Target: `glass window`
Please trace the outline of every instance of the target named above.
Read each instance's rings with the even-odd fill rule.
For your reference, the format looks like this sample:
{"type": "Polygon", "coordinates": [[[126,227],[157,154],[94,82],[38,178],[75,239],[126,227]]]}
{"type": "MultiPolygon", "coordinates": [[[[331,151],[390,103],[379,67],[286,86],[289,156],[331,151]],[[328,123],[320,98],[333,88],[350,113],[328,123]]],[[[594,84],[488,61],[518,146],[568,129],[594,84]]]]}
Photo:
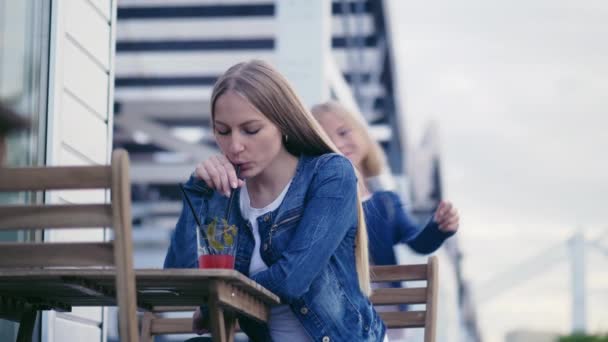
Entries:
{"type": "MultiPolygon", "coordinates": [[[[28,118],[31,122],[30,130],[9,135],[6,141],[6,166],[44,165],[45,134],[45,121],[47,109],[49,44],[50,39],[50,1],[24,0],[0,0],[0,101],[16,112],[28,118]]],[[[17,324],[0,319],[0,341],[16,339],[17,324]]],[[[37,235],[31,232],[0,232],[0,241],[16,241],[36,239],[37,235]]],[[[26,194],[12,194],[0,193],[0,202],[22,203],[37,200],[26,194]]]]}
{"type": "Polygon", "coordinates": [[[6,164],[10,166],[33,165],[38,165],[43,163],[45,124],[48,84],[47,80],[48,72],[49,39],[50,21],[50,3],[46,1],[41,2],[33,0],[20,1],[0,0],[0,100],[20,114],[29,118],[32,123],[31,129],[27,132],[10,136],[8,140],[6,164]]]}

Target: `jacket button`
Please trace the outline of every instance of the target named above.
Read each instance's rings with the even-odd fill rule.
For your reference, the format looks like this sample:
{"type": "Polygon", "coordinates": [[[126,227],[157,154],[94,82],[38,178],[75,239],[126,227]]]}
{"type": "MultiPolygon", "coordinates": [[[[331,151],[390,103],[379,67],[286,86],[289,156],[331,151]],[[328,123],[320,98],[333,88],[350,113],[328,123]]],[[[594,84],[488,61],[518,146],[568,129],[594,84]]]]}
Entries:
{"type": "Polygon", "coordinates": [[[324,336],[322,339],[323,342],[330,342],[330,338],[328,336],[324,336]]]}
{"type": "Polygon", "coordinates": [[[268,244],[266,243],[264,243],[263,248],[263,249],[265,252],[268,248],[268,244]]]}
{"type": "Polygon", "coordinates": [[[302,315],[306,315],[308,312],[308,308],[304,307],[303,306],[300,310],[300,312],[302,315]]]}
{"type": "Polygon", "coordinates": [[[266,223],[267,222],[270,220],[270,217],[267,213],[266,215],[264,215],[263,219],[266,223]]]}

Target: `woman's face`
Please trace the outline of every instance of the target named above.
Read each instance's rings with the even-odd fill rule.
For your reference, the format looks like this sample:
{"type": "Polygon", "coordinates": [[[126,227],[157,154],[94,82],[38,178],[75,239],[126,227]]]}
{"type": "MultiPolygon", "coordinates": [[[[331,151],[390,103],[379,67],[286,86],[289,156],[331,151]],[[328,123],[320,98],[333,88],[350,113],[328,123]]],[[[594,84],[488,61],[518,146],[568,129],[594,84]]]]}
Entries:
{"type": "Polygon", "coordinates": [[[357,128],[351,123],[340,116],[332,113],[325,113],[319,116],[318,120],[320,124],[341,153],[345,155],[356,167],[360,168],[362,162],[368,151],[367,145],[364,138],[357,128]]]}
{"type": "Polygon", "coordinates": [[[214,132],[216,140],[223,154],[236,166],[240,166],[240,178],[251,178],[257,176],[287,153],[282,144],[282,135],[278,128],[256,108],[242,96],[232,91],[228,91],[220,96],[215,102],[214,125],[214,132]]]}

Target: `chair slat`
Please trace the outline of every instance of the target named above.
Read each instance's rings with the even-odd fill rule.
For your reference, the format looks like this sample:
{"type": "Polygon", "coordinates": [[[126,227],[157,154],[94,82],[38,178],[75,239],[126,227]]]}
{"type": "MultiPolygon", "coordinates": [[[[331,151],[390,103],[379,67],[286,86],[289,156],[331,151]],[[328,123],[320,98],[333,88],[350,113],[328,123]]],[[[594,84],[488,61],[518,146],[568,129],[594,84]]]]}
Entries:
{"type": "Polygon", "coordinates": [[[0,206],[0,230],[23,229],[64,228],[77,228],[108,227],[112,225],[112,209],[110,204],[71,204],[65,205],[28,205],[0,206]]]}
{"type": "Polygon", "coordinates": [[[192,313],[198,308],[195,306],[155,306],[152,311],[156,313],[169,312],[192,312],[192,313]]]}
{"type": "MultiPolygon", "coordinates": [[[[144,323],[149,325],[145,332],[149,336],[168,334],[185,334],[192,333],[192,318],[160,318],[155,315],[151,315],[150,317],[144,317],[144,323]]],[[[241,331],[240,327],[237,322],[235,329],[236,332],[241,331]]],[[[181,312],[181,310],[167,310],[167,312],[181,312]]],[[[158,313],[155,308],[155,313],[158,313]]],[[[175,308],[181,308],[180,306],[175,308]]],[[[144,339],[139,339],[143,341],[144,339]]]]}
{"type": "Polygon", "coordinates": [[[71,267],[76,266],[110,266],[114,264],[113,244],[108,242],[102,242],[98,243],[6,243],[0,244],[0,267],[7,268],[32,267],[58,267],[67,266],[71,267]]]}
{"type": "Polygon", "coordinates": [[[151,321],[151,325],[150,330],[153,335],[158,334],[178,334],[183,333],[192,332],[192,318],[156,318],[151,321]]]}
{"type": "Polygon", "coordinates": [[[383,282],[402,281],[427,280],[427,264],[420,264],[418,265],[406,265],[384,266],[373,266],[370,273],[372,282],[383,282]]]}
{"type": "Polygon", "coordinates": [[[411,304],[424,304],[427,300],[427,288],[383,288],[374,290],[372,295],[370,298],[371,302],[375,305],[411,304]]]}
{"type": "Polygon", "coordinates": [[[411,328],[424,327],[426,314],[424,311],[404,311],[402,312],[379,312],[380,317],[382,318],[386,325],[388,329],[399,328],[411,328]]]}
{"type": "Polygon", "coordinates": [[[65,190],[70,189],[88,189],[109,188],[111,185],[111,169],[107,166],[70,166],[68,167],[49,167],[15,168],[0,168],[0,192],[17,191],[65,190]]]}

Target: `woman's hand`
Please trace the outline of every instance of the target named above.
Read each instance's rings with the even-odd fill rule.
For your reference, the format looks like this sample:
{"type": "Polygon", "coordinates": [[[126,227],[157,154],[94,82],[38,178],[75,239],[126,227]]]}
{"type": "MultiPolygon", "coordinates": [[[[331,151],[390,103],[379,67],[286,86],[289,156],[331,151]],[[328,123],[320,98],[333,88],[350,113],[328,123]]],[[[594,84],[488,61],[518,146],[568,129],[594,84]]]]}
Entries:
{"type": "Polygon", "coordinates": [[[447,201],[441,201],[434,215],[434,220],[438,225],[440,230],[444,232],[454,232],[458,230],[459,226],[459,216],[457,210],[453,206],[451,202],[447,201]]]}
{"type": "Polygon", "coordinates": [[[245,182],[237,178],[236,171],[231,162],[224,155],[215,155],[198,164],[194,172],[195,176],[201,179],[211,188],[228,196],[230,196],[231,190],[243,185],[245,182]]]}
{"type": "Polygon", "coordinates": [[[203,316],[201,312],[200,307],[197,307],[197,308],[193,315],[192,329],[195,334],[201,335],[207,333],[208,333],[208,320],[206,320],[203,316]]]}

